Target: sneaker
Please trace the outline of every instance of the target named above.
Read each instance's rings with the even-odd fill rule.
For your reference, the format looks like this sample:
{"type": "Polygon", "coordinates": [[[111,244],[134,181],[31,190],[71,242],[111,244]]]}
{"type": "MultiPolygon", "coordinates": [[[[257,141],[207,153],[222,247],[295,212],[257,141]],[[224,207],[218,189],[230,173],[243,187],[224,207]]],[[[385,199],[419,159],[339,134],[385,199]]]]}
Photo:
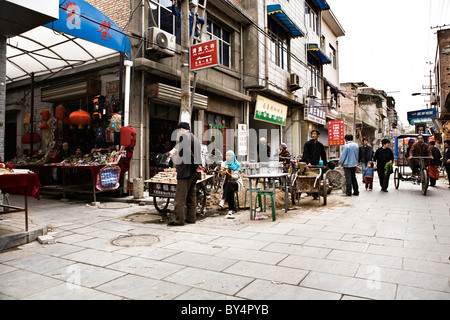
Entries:
{"type": "Polygon", "coordinates": [[[222,208],[223,208],[225,203],[225,199],[222,199],[219,204],[219,207],[222,208]]]}
{"type": "Polygon", "coordinates": [[[233,213],[234,212],[230,210],[225,217],[227,219],[234,219],[235,218],[233,213]]]}

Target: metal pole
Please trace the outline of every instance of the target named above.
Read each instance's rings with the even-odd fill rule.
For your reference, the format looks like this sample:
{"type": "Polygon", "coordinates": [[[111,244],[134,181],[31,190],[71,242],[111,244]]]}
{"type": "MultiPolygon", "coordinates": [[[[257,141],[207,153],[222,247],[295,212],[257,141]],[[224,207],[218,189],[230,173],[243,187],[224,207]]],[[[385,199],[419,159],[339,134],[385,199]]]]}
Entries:
{"type": "Polygon", "coordinates": [[[34,72],[32,72],[31,75],[31,87],[30,106],[31,107],[30,114],[30,140],[30,160],[32,159],[33,155],[34,132],[34,72]]]}
{"type": "Polygon", "coordinates": [[[182,49],[181,56],[181,97],[180,118],[180,122],[191,122],[190,105],[190,81],[189,58],[189,48],[190,44],[189,25],[189,0],[182,0],[181,9],[181,45],[182,49]]]}

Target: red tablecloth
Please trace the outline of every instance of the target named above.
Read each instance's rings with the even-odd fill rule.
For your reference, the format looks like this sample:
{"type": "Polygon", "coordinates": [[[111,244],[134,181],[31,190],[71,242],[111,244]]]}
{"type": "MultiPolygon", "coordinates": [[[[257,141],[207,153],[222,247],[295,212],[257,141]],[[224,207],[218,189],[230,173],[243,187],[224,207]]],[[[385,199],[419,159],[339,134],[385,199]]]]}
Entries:
{"type": "Polygon", "coordinates": [[[27,186],[27,195],[35,198],[39,201],[40,197],[39,191],[41,187],[40,181],[39,180],[37,174],[33,173],[31,174],[8,174],[0,175],[0,187],[3,193],[24,194],[24,187],[27,186]]]}

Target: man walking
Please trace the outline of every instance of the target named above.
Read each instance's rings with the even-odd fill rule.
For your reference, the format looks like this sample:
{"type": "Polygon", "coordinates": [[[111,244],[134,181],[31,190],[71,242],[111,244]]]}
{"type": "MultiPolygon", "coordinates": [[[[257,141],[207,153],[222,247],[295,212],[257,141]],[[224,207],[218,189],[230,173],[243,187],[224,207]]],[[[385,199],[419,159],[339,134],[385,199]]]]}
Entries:
{"type": "Polygon", "coordinates": [[[174,202],[174,206],[173,221],[169,222],[167,226],[180,226],[186,223],[195,223],[196,219],[196,206],[197,202],[196,195],[197,190],[196,183],[201,173],[201,145],[197,138],[191,133],[189,124],[185,122],[180,122],[178,126],[179,132],[179,142],[170,153],[173,155],[178,152],[177,158],[174,162],[176,163],[177,179],[177,184],[174,202]]]}
{"type": "Polygon", "coordinates": [[[435,141],[430,141],[430,144],[429,142],[431,153],[434,159],[430,161],[429,175],[430,177],[430,186],[436,186],[436,182],[439,177],[439,168],[441,164],[441,155],[439,150],[435,145],[435,141]],[[434,176],[434,178],[431,177],[431,169],[437,176],[437,180],[434,176]]]}
{"type": "Polygon", "coordinates": [[[352,186],[353,188],[353,195],[358,196],[359,192],[358,183],[356,177],[356,168],[358,160],[359,148],[357,144],[353,142],[353,135],[349,134],[344,136],[345,144],[343,148],[341,156],[339,160],[339,164],[343,166],[345,174],[346,182],[346,192],[347,196],[352,196],[352,186]]]}
{"type": "Polygon", "coordinates": [[[365,183],[365,178],[364,171],[367,167],[367,163],[373,159],[373,149],[369,144],[368,146],[368,142],[367,138],[363,138],[362,143],[363,141],[363,145],[359,147],[359,152],[358,161],[359,161],[361,165],[362,177],[362,182],[365,183]]]}
{"type": "Polygon", "coordinates": [[[448,188],[450,188],[450,140],[445,140],[444,143],[444,155],[443,160],[444,158],[443,165],[445,166],[447,174],[447,177],[449,181],[449,185],[448,188]]]}
{"type": "Polygon", "coordinates": [[[394,161],[394,156],[392,151],[390,148],[390,139],[382,139],[381,143],[382,145],[375,153],[374,157],[374,161],[376,161],[377,170],[379,181],[381,187],[381,191],[388,192],[389,180],[390,174],[390,170],[386,170],[386,163],[394,161]]]}

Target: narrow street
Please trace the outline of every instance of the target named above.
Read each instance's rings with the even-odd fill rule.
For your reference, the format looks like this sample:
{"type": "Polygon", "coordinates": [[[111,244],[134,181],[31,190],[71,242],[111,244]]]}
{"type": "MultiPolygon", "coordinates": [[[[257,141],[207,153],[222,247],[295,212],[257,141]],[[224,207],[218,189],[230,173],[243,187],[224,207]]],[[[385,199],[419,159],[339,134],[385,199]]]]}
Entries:
{"type": "MultiPolygon", "coordinates": [[[[443,179],[423,197],[419,186],[404,181],[396,191],[391,178],[389,193],[380,192],[378,178],[374,180],[374,191],[366,191],[362,188],[359,196],[347,197],[340,191],[333,191],[326,207],[319,207],[311,199],[302,199],[298,208],[287,213],[278,209],[275,223],[270,219],[250,221],[248,210],[239,211],[234,220],[224,219],[223,213],[202,219],[195,224],[169,228],[160,221],[153,206],[103,201],[99,207],[91,206],[80,200],[65,202],[47,198],[30,201],[30,228],[46,225],[56,240],[55,244],[41,244],[36,241],[0,252],[0,299],[73,299],[224,300],[239,299],[262,300],[293,300],[316,299],[337,300],[360,299],[400,300],[407,299],[427,299],[450,300],[450,252],[450,200],[447,182],[443,179]]],[[[23,214],[5,214],[0,222],[0,227],[15,224],[23,229],[23,214]]],[[[14,203],[21,204],[22,197],[12,196],[14,203]]]]}

